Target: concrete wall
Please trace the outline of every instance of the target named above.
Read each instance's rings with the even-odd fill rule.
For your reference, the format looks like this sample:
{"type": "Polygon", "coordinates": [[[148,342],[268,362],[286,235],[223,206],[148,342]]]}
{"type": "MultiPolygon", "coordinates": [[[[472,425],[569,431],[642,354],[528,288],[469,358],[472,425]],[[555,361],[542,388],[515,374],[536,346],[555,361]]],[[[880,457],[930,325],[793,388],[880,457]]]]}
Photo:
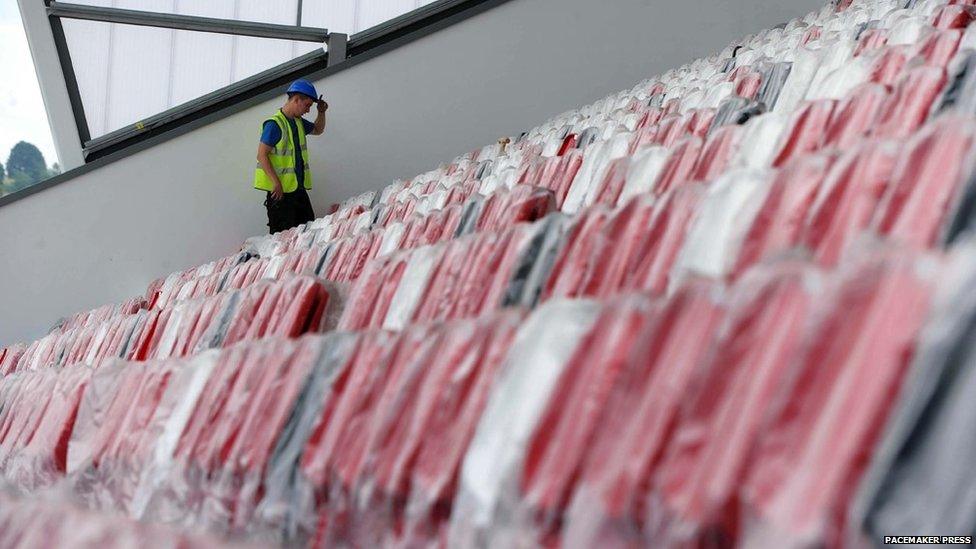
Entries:
{"type": "MultiPolygon", "coordinates": [[[[640,80],[725,47],[731,40],[820,8],[822,1],[812,0],[514,0],[318,82],[330,105],[327,134],[310,142],[316,183],[311,199],[320,211],[332,202],[426,170],[461,153],[532,127],[556,114],[636,84],[640,80]]],[[[261,195],[249,188],[260,122],[279,105],[275,100],[244,111],[0,208],[0,345],[39,337],[61,316],[142,293],[151,279],[234,252],[245,237],[266,231],[261,195]]]]}

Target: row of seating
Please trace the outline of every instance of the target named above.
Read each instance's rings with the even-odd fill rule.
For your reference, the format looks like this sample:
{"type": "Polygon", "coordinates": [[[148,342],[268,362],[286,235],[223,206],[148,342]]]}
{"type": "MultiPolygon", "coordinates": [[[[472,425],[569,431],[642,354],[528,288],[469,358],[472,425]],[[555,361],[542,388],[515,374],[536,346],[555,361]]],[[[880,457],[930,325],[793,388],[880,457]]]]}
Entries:
{"type": "Polygon", "coordinates": [[[229,544],[211,536],[195,535],[176,532],[167,528],[109,515],[90,512],[66,502],[23,498],[6,492],[0,492],[0,547],[26,549],[45,549],[53,547],[96,547],[108,549],[127,549],[138,546],[147,549],[171,549],[177,547],[187,549],[222,549],[226,547],[247,547],[241,543],[229,544]]]}
{"type": "Polygon", "coordinates": [[[206,349],[222,347],[240,341],[276,336],[293,337],[309,332],[321,332],[334,328],[342,308],[342,297],[340,289],[312,276],[297,275],[284,277],[279,280],[260,280],[240,290],[230,289],[207,296],[180,302],[168,308],[149,310],[141,309],[131,314],[118,314],[103,322],[66,330],[57,330],[15,353],[8,351],[0,358],[1,373],[5,375],[15,371],[36,370],[51,366],[66,366],[80,363],[96,365],[109,358],[136,360],[186,356],[206,349]]]}
{"type": "MultiPolygon", "coordinates": [[[[710,279],[689,278],[669,298],[630,293],[610,300],[553,300],[527,316],[518,308],[461,321],[412,324],[399,331],[370,330],[244,342],[189,358],[107,363],[94,370],[83,366],[15,373],[0,379],[0,465],[7,480],[26,490],[65,482],[87,506],[184,527],[286,543],[374,545],[408,543],[595,546],[670,543],[823,544],[836,547],[860,529],[845,518],[870,454],[894,405],[936,288],[952,280],[941,256],[870,244],[845,268],[828,271],[806,261],[783,260],[752,269],[730,287],[710,279]]],[[[971,279],[976,248],[957,249],[955,262],[966,262],[971,279]]]]}
{"type": "Polygon", "coordinates": [[[857,546],[911,523],[916,531],[973,531],[963,470],[941,447],[967,451],[966,354],[971,302],[964,293],[976,267],[966,235],[976,219],[973,149],[976,127],[976,10],[969,1],[858,0],[830,3],[818,12],[738,42],[720,52],[548,121],[503,144],[489,145],[411,179],[350,199],[306,226],[245,241],[241,252],[152,282],[143,298],[73,316],[37,343],[0,349],[0,473],[23,491],[57,486],[93,509],[264,543],[307,545],[600,546],[668,545],[857,546]],[[916,489],[937,503],[929,508],[904,503],[916,489]],[[928,488],[925,475],[953,472],[928,488]]]}

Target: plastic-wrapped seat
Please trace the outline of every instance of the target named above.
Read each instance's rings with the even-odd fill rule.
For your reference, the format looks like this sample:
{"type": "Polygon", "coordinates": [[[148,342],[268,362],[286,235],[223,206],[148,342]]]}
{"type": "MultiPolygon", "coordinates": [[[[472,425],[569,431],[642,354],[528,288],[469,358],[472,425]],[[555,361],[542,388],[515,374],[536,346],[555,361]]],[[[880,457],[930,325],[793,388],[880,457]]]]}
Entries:
{"type": "Polygon", "coordinates": [[[958,30],[942,30],[930,34],[914,46],[914,51],[925,60],[926,64],[935,66],[946,67],[957,51],[962,35],[962,31],[958,30]]]}
{"type": "Polygon", "coordinates": [[[909,69],[898,82],[888,100],[882,108],[881,115],[872,136],[884,138],[906,138],[923,125],[928,118],[932,106],[936,98],[941,92],[946,82],[946,71],[940,67],[923,65],[909,69]]]}
{"type": "Polygon", "coordinates": [[[932,22],[932,26],[939,30],[954,29],[965,29],[976,17],[976,8],[969,5],[961,5],[956,4],[943,6],[933,15],[932,22]]]}
{"type": "Polygon", "coordinates": [[[712,133],[706,140],[690,176],[691,181],[711,181],[726,171],[728,166],[738,151],[743,135],[743,130],[738,124],[721,128],[712,133]]]}
{"type": "Polygon", "coordinates": [[[434,342],[423,339],[423,329],[405,331],[398,335],[385,332],[367,332],[362,336],[330,387],[320,415],[313,418],[314,426],[302,450],[296,474],[308,495],[304,500],[306,508],[299,510],[298,522],[312,528],[312,534],[321,539],[328,535],[328,529],[342,526],[323,522],[317,526],[324,531],[314,534],[318,515],[342,517],[349,510],[340,508],[340,504],[350,504],[346,494],[349,488],[349,482],[362,462],[367,445],[371,420],[381,405],[388,406],[393,402],[380,403],[380,398],[389,386],[391,391],[396,389],[396,380],[402,376],[412,357],[417,357],[434,342]]]}
{"type": "Polygon", "coordinates": [[[348,282],[356,279],[361,273],[362,268],[368,260],[376,256],[383,241],[383,231],[375,230],[367,233],[340,239],[333,248],[326,262],[320,267],[319,274],[328,280],[339,282],[348,282]]]}
{"type": "Polygon", "coordinates": [[[700,154],[703,143],[700,138],[692,136],[683,140],[672,149],[669,157],[662,167],[656,180],[652,191],[655,195],[659,196],[672,189],[682,185],[689,181],[700,154]]]}
{"type": "Polygon", "coordinates": [[[941,113],[951,109],[964,113],[976,113],[976,52],[966,51],[960,53],[949,66],[949,78],[944,91],[938,102],[937,112],[941,113]]]}
{"type": "Polygon", "coordinates": [[[709,281],[695,279],[689,281],[665,301],[654,306],[653,317],[642,330],[633,351],[606,401],[607,405],[578,474],[562,530],[562,542],[567,547],[622,546],[646,545],[648,541],[640,538],[645,516],[642,510],[646,486],[671,438],[677,416],[688,389],[697,385],[702,378],[701,363],[710,353],[715,335],[724,315],[722,288],[709,281]]]}
{"type": "Polygon", "coordinates": [[[770,167],[775,156],[779,149],[779,144],[789,122],[789,118],[784,115],[773,113],[765,113],[749,120],[744,127],[744,134],[740,144],[739,151],[732,163],[732,167],[745,167],[761,169],[770,167]]]}
{"type": "Polygon", "coordinates": [[[27,347],[23,344],[14,344],[0,350],[0,377],[8,375],[16,370],[18,362],[25,352],[27,347]]]}
{"type": "Polygon", "coordinates": [[[583,161],[569,189],[566,197],[560,209],[569,213],[574,213],[583,207],[593,202],[599,185],[603,180],[609,165],[616,159],[627,155],[630,148],[631,134],[619,134],[610,140],[596,143],[586,149],[583,161]]]}
{"type": "Polygon", "coordinates": [[[733,96],[726,99],[718,108],[714,119],[710,128],[709,135],[713,134],[722,128],[732,124],[736,125],[740,125],[757,116],[767,111],[766,107],[763,103],[743,97],[737,96],[733,96]]]}
{"type": "Polygon", "coordinates": [[[317,337],[305,337],[295,341],[273,340],[252,344],[252,354],[239,365],[241,370],[225,405],[223,415],[211,430],[211,438],[205,442],[214,452],[211,458],[200,458],[202,463],[210,465],[200,515],[194,519],[199,524],[207,524],[209,530],[219,532],[243,532],[252,520],[255,508],[265,489],[264,476],[277,440],[289,419],[327,340],[317,337]]]}
{"type": "Polygon", "coordinates": [[[403,525],[404,543],[419,543],[439,539],[449,517],[435,514],[435,504],[450,508],[450,494],[443,491],[456,480],[464,450],[473,434],[478,412],[483,408],[490,385],[516,332],[521,315],[513,311],[479,320],[411,328],[401,334],[401,350],[391,355],[390,362],[383,365],[389,374],[376,406],[364,422],[361,435],[366,441],[360,458],[337,464],[341,489],[332,488],[329,507],[337,506],[348,513],[334,513],[329,508],[329,524],[316,540],[319,544],[344,541],[363,546],[396,542],[398,526],[403,525]],[[453,438],[455,446],[439,447],[437,456],[429,454],[446,435],[453,438]],[[454,408],[458,416],[443,417],[439,405],[454,408]]]}
{"type": "Polygon", "coordinates": [[[736,538],[739,526],[735,502],[741,480],[750,468],[752,449],[764,432],[770,403],[779,401],[784,386],[793,378],[793,359],[801,348],[808,320],[820,294],[818,273],[807,263],[782,261],[752,271],[738,282],[729,297],[729,313],[710,358],[702,368],[704,378],[692,388],[675,424],[670,443],[657,467],[647,505],[648,515],[655,518],[643,527],[645,539],[682,546],[731,544],[736,538]]]}
{"type": "MultiPolygon", "coordinates": [[[[201,346],[219,345],[221,334],[213,334],[211,326],[217,326],[236,314],[238,303],[238,296],[230,292],[210,298],[201,298],[183,302],[172,308],[163,310],[160,314],[158,324],[145,350],[145,354],[139,359],[160,359],[185,356],[194,352],[201,346]]],[[[256,295],[259,300],[270,289],[271,284],[258,284],[241,291],[245,296],[256,295]]]]}
{"type": "Polygon", "coordinates": [[[868,227],[882,197],[887,190],[900,148],[895,143],[868,141],[840,157],[827,174],[808,215],[801,238],[802,243],[809,248],[818,262],[824,265],[833,265],[837,263],[859,233],[868,227]]]}
{"type": "Polygon", "coordinates": [[[870,81],[888,86],[894,86],[898,81],[909,58],[909,51],[907,46],[889,46],[881,50],[880,55],[876,58],[869,77],[870,81]]]}
{"type": "Polygon", "coordinates": [[[921,337],[920,346],[883,441],[879,446],[859,495],[854,517],[867,539],[876,539],[895,528],[911,531],[956,532],[961,535],[971,535],[976,529],[975,512],[971,498],[973,480],[966,456],[971,455],[974,447],[973,432],[963,426],[970,424],[974,415],[972,408],[973,373],[974,309],[972,286],[975,274],[972,243],[967,241],[952,251],[950,271],[940,281],[935,309],[921,337]]]}
{"type": "Polygon", "coordinates": [[[741,245],[770,188],[770,174],[764,171],[744,170],[734,170],[726,173],[710,185],[695,217],[679,256],[673,268],[672,278],[679,278],[687,273],[692,272],[721,279],[730,274],[741,245]]]}
{"type": "Polygon", "coordinates": [[[554,193],[557,208],[561,210],[573,182],[583,162],[583,152],[577,149],[573,149],[563,155],[541,159],[531,164],[518,180],[520,184],[536,186],[550,189],[554,193]]]}
{"type": "Polygon", "coordinates": [[[626,277],[634,272],[643,256],[641,252],[649,243],[658,244],[645,236],[658,212],[657,201],[649,195],[635,197],[608,217],[608,212],[599,208],[592,208],[582,216],[568,238],[559,255],[545,287],[544,297],[597,296],[605,297],[619,293],[624,286],[626,277]]]}
{"type": "Polygon", "coordinates": [[[556,297],[575,297],[580,296],[586,281],[592,276],[592,271],[604,267],[595,263],[595,258],[599,252],[607,247],[604,229],[611,219],[611,210],[601,205],[594,205],[576,215],[568,231],[563,244],[558,253],[547,280],[542,289],[541,299],[546,300],[556,297]]]}
{"type": "Polygon", "coordinates": [[[772,110],[776,108],[781,91],[787,81],[792,70],[792,63],[788,62],[775,62],[763,66],[761,70],[762,76],[762,83],[755,97],[758,102],[765,105],[768,110],[772,110]]]}
{"type": "Polygon", "coordinates": [[[423,322],[474,317],[501,307],[522,255],[529,246],[535,233],[542,228],[542,224],[517,224],[504,231],[481,233],[474,239],[462,239],[447,243],[443,258],[432,273],[427,288],[418,300],[411,316],[412,322],[423,322]]]}
{"type": "Polygon", "coordinates": [[[847,512],[865,467],[882,432],[914,350],[916,339],[927,314],[933,289],[932,269],[919,264],[924,257],[883,249],[865,250],[862,259],[843,271],[828,294],[796,366],[796,374],[773,405],[761,440],[752,457],[750,472],[741,487],[743,526],[739,542],[748,547],[763,547],[772,542],[787,547],[813,546],[842,547],[848,534],[847,512]]]}
{"type": "Polygon", "coordinates": [[[155,401],[141,402],[140,398],[151,395],[152,389],[167,381],[171,368],[161,361],[134,363],[116,361],[99,368],[91,378],[78,408],[74,427],[66,444],[66,469],[74,494],[93,509],[122,510],[135,489],[135,463],[123,461],[128,457],[115,450],[128,439],[132,440],[142,433],[132,430],[138,421],[148,419],[153,413],[155,401]],[[143,389],[148,386],[150,390],[144,393],[143,389]]]}
{"type": "Polygon", "coordinates": [[[639,247],[628,253],[631,257],[626,258],[629,266],[621,286],[620,290],[644,290],[656,295],[664,293],[670,285],[672,268],[684,244],[693,221],[700,205],[706,194],[704,185],[697,183],[683,186],[668,193],[658,199],[654,204],[654,211],[644,239],[638,241],[639,247]]]}
{"type": "MultiPolygon", "coordinates": [[[[4,379],[3,389],[6,400],[0,421],[0,466],[5,474],[9,462],[16,457],[31,440],[43,420],[45,411],[55,396],[55,388],[59,380],[58,372],[52,368],[38,371],[15,374],[4,379]]],[[[54,472],[48,472],[46,476],[50,476],[54,472]]]]}
{"type": "Polygon", "coordinates": [[[773,162],[773,167],[779,167],[795,157],[817,151],[822,146],[824,134],[833,115],[837,102],[831,99],[822,99],[808,102],[799,108],[792,117],[782,138],[777,152],[773,162]]]}
{"type": "Polygon", "coordinates": [[[768,192],[750,227],[743,238],[732,273],[737,278],[749,267],[775,254],[783,252],[799,244],[804,221],[827,174],[835,159],[832,154],[819,154],[799,158],[789,163],[773,175],[768,192]]]}
{"type": "Polygon", "coordinates": [[[521,542],[546,544],[558,535],[561,516],[572,490],[575,478],[588,452],[590,443],[600,426],[602,412],[618,375],[627,363],[634,345],[650,319],[647,300],[639,296],[627,296],[604,306],[596,320],[564,364],[525,443],[521,457],[512,465],[517,478],[511,480],[516,485],[514,494],[503,494],[503,501],[512,505],[507,509],[501,508],[491,527],[499,539],[492,539],[491,543],[507,544],[510,527],[515,529],[514,536],[521,542]]]}
{"type": "MultiPolygon", "coordinates": [[[[340,330],[357,330],[369,327],[381,327],[387,315],[393,297],[398,290],[401,281],[410,268],[409,281],[419,280],[414,273],[419,259],[428,257],[433,253],[442,252],[443,246],[435,246],[395,253],[368,262],[361,275],[351,287],[349,297],[338,324],[340,330]]],[[[431,261],[426,261],[424,272],[429,273],[431,261]]]]}
{"type": "Polygon", "coordinates": [[[616,200],[616,204],[623,204],[638,194],[650,193],[662,169],[670,154],[668,149],[658,146],[647,146],[637,150],[631,155],[626,174],[624,176],[624,183],[616,200]]]}
{"type": "Polygon", "coordinates": [[[926,126],[907,144],[903,155],[892,176],[892,182],[873,226],[879,234],[913,246],[925,248],[936,244],[943,226],[947,225],[952,201],[957,199],[962,185],[972,169],[972,152],[976,131],[976,125],[966,116],[943,116],[926,126]]]}
{"type": "Polygon", "coordinates": [[[522,470],[529,442],[562,373],[584,334],[590,330],[599,313],[599,306],[591,302],[577,301],[553,301],[536,309],[523,324],[517,334],[488,399],[461,466],[457,495],[452,508],[450,525],[446,538],[450,545],[469,546],[479,539],[488,540],[489,536],[500,541],[505,534],[512,534],[512,530],[492,529],[491,525],[499,509],[508,508],[516,494],[513,489],[522,470]]]}
{"type": "MultiPolygon", "coordinates": [[[[85,366],[76,366],[63,369],[57,372],[50,399],[29,438],[24,439],[15,452],[7,456],[3,463],[3,473],[6,480],[23,490],[31,491],[50,486],[61,479],[66,472],[67,444],[74,425],[79,405],[93,371],[85,366]]],[[[34,393],[22,395],[34,403],[42,396],[34,393]]],[[[5,395],[4,402],[9,402],[10,395],[5,395]]]]}
{"type": "Polygon", "coordinates": [[[827,48],[823,47],[816,49],[800,46],[796,50],[789,74],[781,88],[773,108],[773,112],[788,114],[795,111],[806,96],[813,80],[823,62],[827,48]]]}
{"type": "Polygon", "coordinates": [[[888,32],[884,29],[866,29],[860,36],[858,40],[858,45],[854,53],[855,57],[877,50],[883,47],[887,44],[888,36],[888,32]]]}
{"type": "Polygon", "coordinates": [[[837,104],[832,116],[824,131],[823,146],[846,150],[871,133],[878,121],[882,108],[888,97],[888,91],[883,85],[871,83],[865,83],[858,87],[848,96],[837,104]]]}
{"type": "Polygon", "coordinates": [[[477,230],[482,231],[500,230],[520,222],[530,222],[540,219],[550,212],[555,210],[555,199],[552,191],[545,188],[522,185],[517,185],[508,191],[497,191],[487,198],[477,222],[477,230]]]}

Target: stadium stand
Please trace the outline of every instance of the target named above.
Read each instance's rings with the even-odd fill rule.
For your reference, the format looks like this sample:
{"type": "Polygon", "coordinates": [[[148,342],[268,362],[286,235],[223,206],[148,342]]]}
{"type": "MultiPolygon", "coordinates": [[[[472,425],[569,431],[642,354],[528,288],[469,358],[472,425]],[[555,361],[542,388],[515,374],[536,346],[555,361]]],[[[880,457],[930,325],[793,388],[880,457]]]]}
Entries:
{"type": "Polygon", "coordinates": [[[66,318],[37,342],[0,349],[0,471],[8,487],[0,496],[0,547],[81,546],[58,537],[80,519],[98,536],[136,536],[151,523],[218,536],[226,542],[309,546],[600,547],[658,546],[845,547],[879,543],[880,536],[907,533],[972,535],[976,521],[967,456],[974,454],[971,340],[976,247],[968,237],[976,188],[976,8],[971,1],[856,0],[831,2],[824,8],[511,137],[508,146],[488,145],[413,178],[347,200],[325,217],[281,233],[251,238],[228,257],[153,281],[143,296],[66,318]],[[14,492],[45,493],[69,494],[75,504],[23,496],[26,507],[7,506],[14,492]]]}

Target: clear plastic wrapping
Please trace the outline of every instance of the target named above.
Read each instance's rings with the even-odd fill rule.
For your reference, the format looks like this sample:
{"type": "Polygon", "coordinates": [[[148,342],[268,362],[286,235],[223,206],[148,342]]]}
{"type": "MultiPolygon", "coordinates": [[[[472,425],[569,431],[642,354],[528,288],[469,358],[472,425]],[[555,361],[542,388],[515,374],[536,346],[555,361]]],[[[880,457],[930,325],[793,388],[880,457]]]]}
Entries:
{"type": "Polygon", "coordinates": [[[793,158],[813,152],[819,149],[824,138],[824,134],[834,112],[836,101],[829,99],[823,99],[804,103],[793,115],[781,140],[779,148],[773,161],[773,165],[777,167],[781,166],[793,158]]]}
{"type": "Polygon", "coordinates": [[[770,188],[770,176],[768,172],[749,170],[728,171],[709,187],[674,268],[678,274],[692,272],[719,278],[729,274],[742,243],[770,188]]]}
{"type": "Polygon", "coordinates": [[[648,146],[635,151],[625,178],[625,183],[617,200],[617,204],[623,204],[639,194],[650,193],[670,153],[667,148],[659,146],[648,146]]]}
{"type": "Polygon", "coordinates": [[[759,261],[782,253],[798,244],[804,227],[803,222],[806,218],[821,185],[836,156],[832,154],[821,154],[800,158],[788,164],[773,174],[768,193],[742,241],[732,273],[735,277],[759,261]]]}
{"type": "Polygon", "coordinates": [[[566,547],[627,546],[647,545],[639,532],[644,521],[641,498],[656,464],[668,444],[675,421],[687,391],[701,377],[700,364],[707,357],[724,311],[721,287],[707,281],[693,279],[652,310],[653,317],[640,332],[637,343],[609,396],[600,426],[591,442],[578,474],[562,527],[562,541],[566,547]]]}
{"type": "Polygon", "coordinates": [[[976,114],[976,51],[966,50],[961,52],[949,67],[949,80],[939,101],[937,109],[941,112],[950,109],[955,109],[963,113],[976,114]]]}
{"type": "Polygon", "coordinates": [[[450,545],[466,546],[489,543],[489,538],[504,533],[491,529],[492,524],[500,505],[514,495],[528,443],[562,371],[581,338],[591,327],[599,311],[597,304],[584,301],[553,301],[537,309],[521,327],[490,395],[462,464],[457,495],[452,510],[448,541],[450,545]]]}
{"type": "Polygon", "coordinates": [[[626,155],[629,149],[630,139],[630,134],[620,134],[609,140],[596,143],[586,149],[583,161],[561,206],[562,210],[568,213],[574,213],[584,206],[593,202],[595,190],[601,181],[610,163],[615,159],[626,155]]]}
{"type": "Polygon", "coordinates": [[[557,257],[564,244],[566,235],[571,223],[571,218],[555,211],[539,222],[533,225],[531,239],[522,252],[517,264],[512,270],[512,275],[507,286],[502,306],[517,306],[534,307],[538,302],[557,257]]]}
{"type": "Polygon", "coordinates": [[[773,543],[787,547],[841,547],[849,536],[850,523],[847,514],[861,477],[890,414],[930,306],[936,266],[923,257],[884,247],[862,249],[861,259],[840,272],[827,293],[797,361],[792,378],[772,404],[763,436],[752,456],[750,469],[741,486],[743,526],[739,542],[748,547],[763,547],[773,543]]]}
{"type": "Polygon", "coordinates": [[[972,288],[976,267],[972,240],[966,240],[953,249],[950,267],[940,281],[933,313],[921,337],[917,353],[886,434],[873,459],[870,472],[862,486],[852,518],[863,530],[865,539],[875,539],[894,529],[905,531],[953,532],[957,535],[972,535],[976,530],[976,510],[969,495],[973,491],[968,456],[974,446],[973,431],[967,427],[972,422],[973,360],[972,354],[974,305],[972,288]]]}
{"type": "Polygon", "coordinates": [[[789,119],[787,115],[774,112],[769,112],[750,119],[744,127],[745,132],[739,149],[739,153],[733,162],[735,167],[746,167],[759,169],[768,168],[772,163],[774,156],[777,152],[780,138],[787,126],[789,119]]]}
{"type": "Polygon", "coordinates": [[[490,540],[489,545],[496,543],[508,544],[506,529],[516,528],[517,545],[547,545],[557,540],[563,517],[577,477],[595,439],[603,427],[603,414],[612,392],[647,327],[653,320],[650,301],[646,297],[630,295],[613,301],[603,306],[597,319],[568,359],[528,440],[520,473],[516,483],[517,492],[508,496],[514,500],[511,509],[500,508],[492,527],[502,540],[490,540]]]}
{"type": "MultiPolygon", "coordinates": [[[[27,436],[14,442],[15,446],[10,446],[2,465],[4,479],[22,490],[32,491],[53,485],[63,477],[66,471],[68,443],[76,418],[79,406],[93,371],[86,366],[78,365],[53,372],[54,382],[51,386],[45,386],[43,390],[51,390],[42,414],[34,426],[23,431],[27,436]]],[[[36,406],[45,402],[44,395],[34,392],[21,394],[22,398],[36,406]]],[[[4,395],[4,402],[9,402],[12,396],[8,393],[4,395]]]]}
{"type": "Polygon", "coordinates": [[[835,265],[840,259],[859,233],[869,225],[879,202],[886,191],[899,153],[899,145],[889,142],[866,142],[839,157],[822,183],[806,220],[801,239],[821,265],[835,265]]]}
{"type": "Polygon", "coordinates": [[[710,357],[702,366],[701,379],[684,394],[685,402],[675,422],[669,443],[655,469],[646,503],[642,533],[649,540],[659,540],[669,545],[731,544],[738,532],[736,501],[741,480],[750,467],[751,450],[764,432],[769,402],[775,401],[792,374],[793,359],[800,349],[811,313],[820,293],[818,273],[807,264],[800,262],[783,262],[752,271],[737,283],[729,297],[729,312],[710,357]]]}
{"type": "Polygon", "coordinates": [[[942,227],[947,223],[953,201],[957,200],[968,173],[973,170],[973,145],[976,138],[976,125],[971,119],[955,116],[942,116],[925,127],[908,142],[901,158],[893,173],[890,188],[875,220],[874,227],[881,235],[921,248],[933,246],[941,236],[942,227]]]}
{"type": "Polygon", "coordinates": [[[125,549],[138,546],[148,549],[194,549],[234,547],[247,547],[245,544],[229,544],[214,537],[175,531],[161,526],[148,524],[107,513],[92,512],[78,507],[67,501],[50,498],[29,498],[16,496],[5,490],[0,492],[0,546],[27,549],[40,549],[54,547],[67,549],[97,547],[107,549],[125,549]]]}
{"type": "Polygon", "coordinates": [[[303,452],[310,439],[321,416],[332,407],[344,381],[349,360],[360,338],[357,334],[334,332],[323,337],[320,354],[301,393],[297,397],[293,412],[284,425],[270,457],[264,479],[264,495],[254,513],[254,519],[246,530],[252,535],[275,543],[306,541],[316,526],[307,521],[308,516],[299,512],[311,509],[313,503],[307,499],[312,495],[296,473],[303,452]]]}
{"type": "Polygon", "coordinates": [[[824,131],[823,142],[824,147],[831,147],[841,150],[849,149],[863,139],[874,129],[880,116],[881,110],[888,98],[888,92],[886,87],[875,83],[865,83],[839,101],[827,126],[824,131]]]}

